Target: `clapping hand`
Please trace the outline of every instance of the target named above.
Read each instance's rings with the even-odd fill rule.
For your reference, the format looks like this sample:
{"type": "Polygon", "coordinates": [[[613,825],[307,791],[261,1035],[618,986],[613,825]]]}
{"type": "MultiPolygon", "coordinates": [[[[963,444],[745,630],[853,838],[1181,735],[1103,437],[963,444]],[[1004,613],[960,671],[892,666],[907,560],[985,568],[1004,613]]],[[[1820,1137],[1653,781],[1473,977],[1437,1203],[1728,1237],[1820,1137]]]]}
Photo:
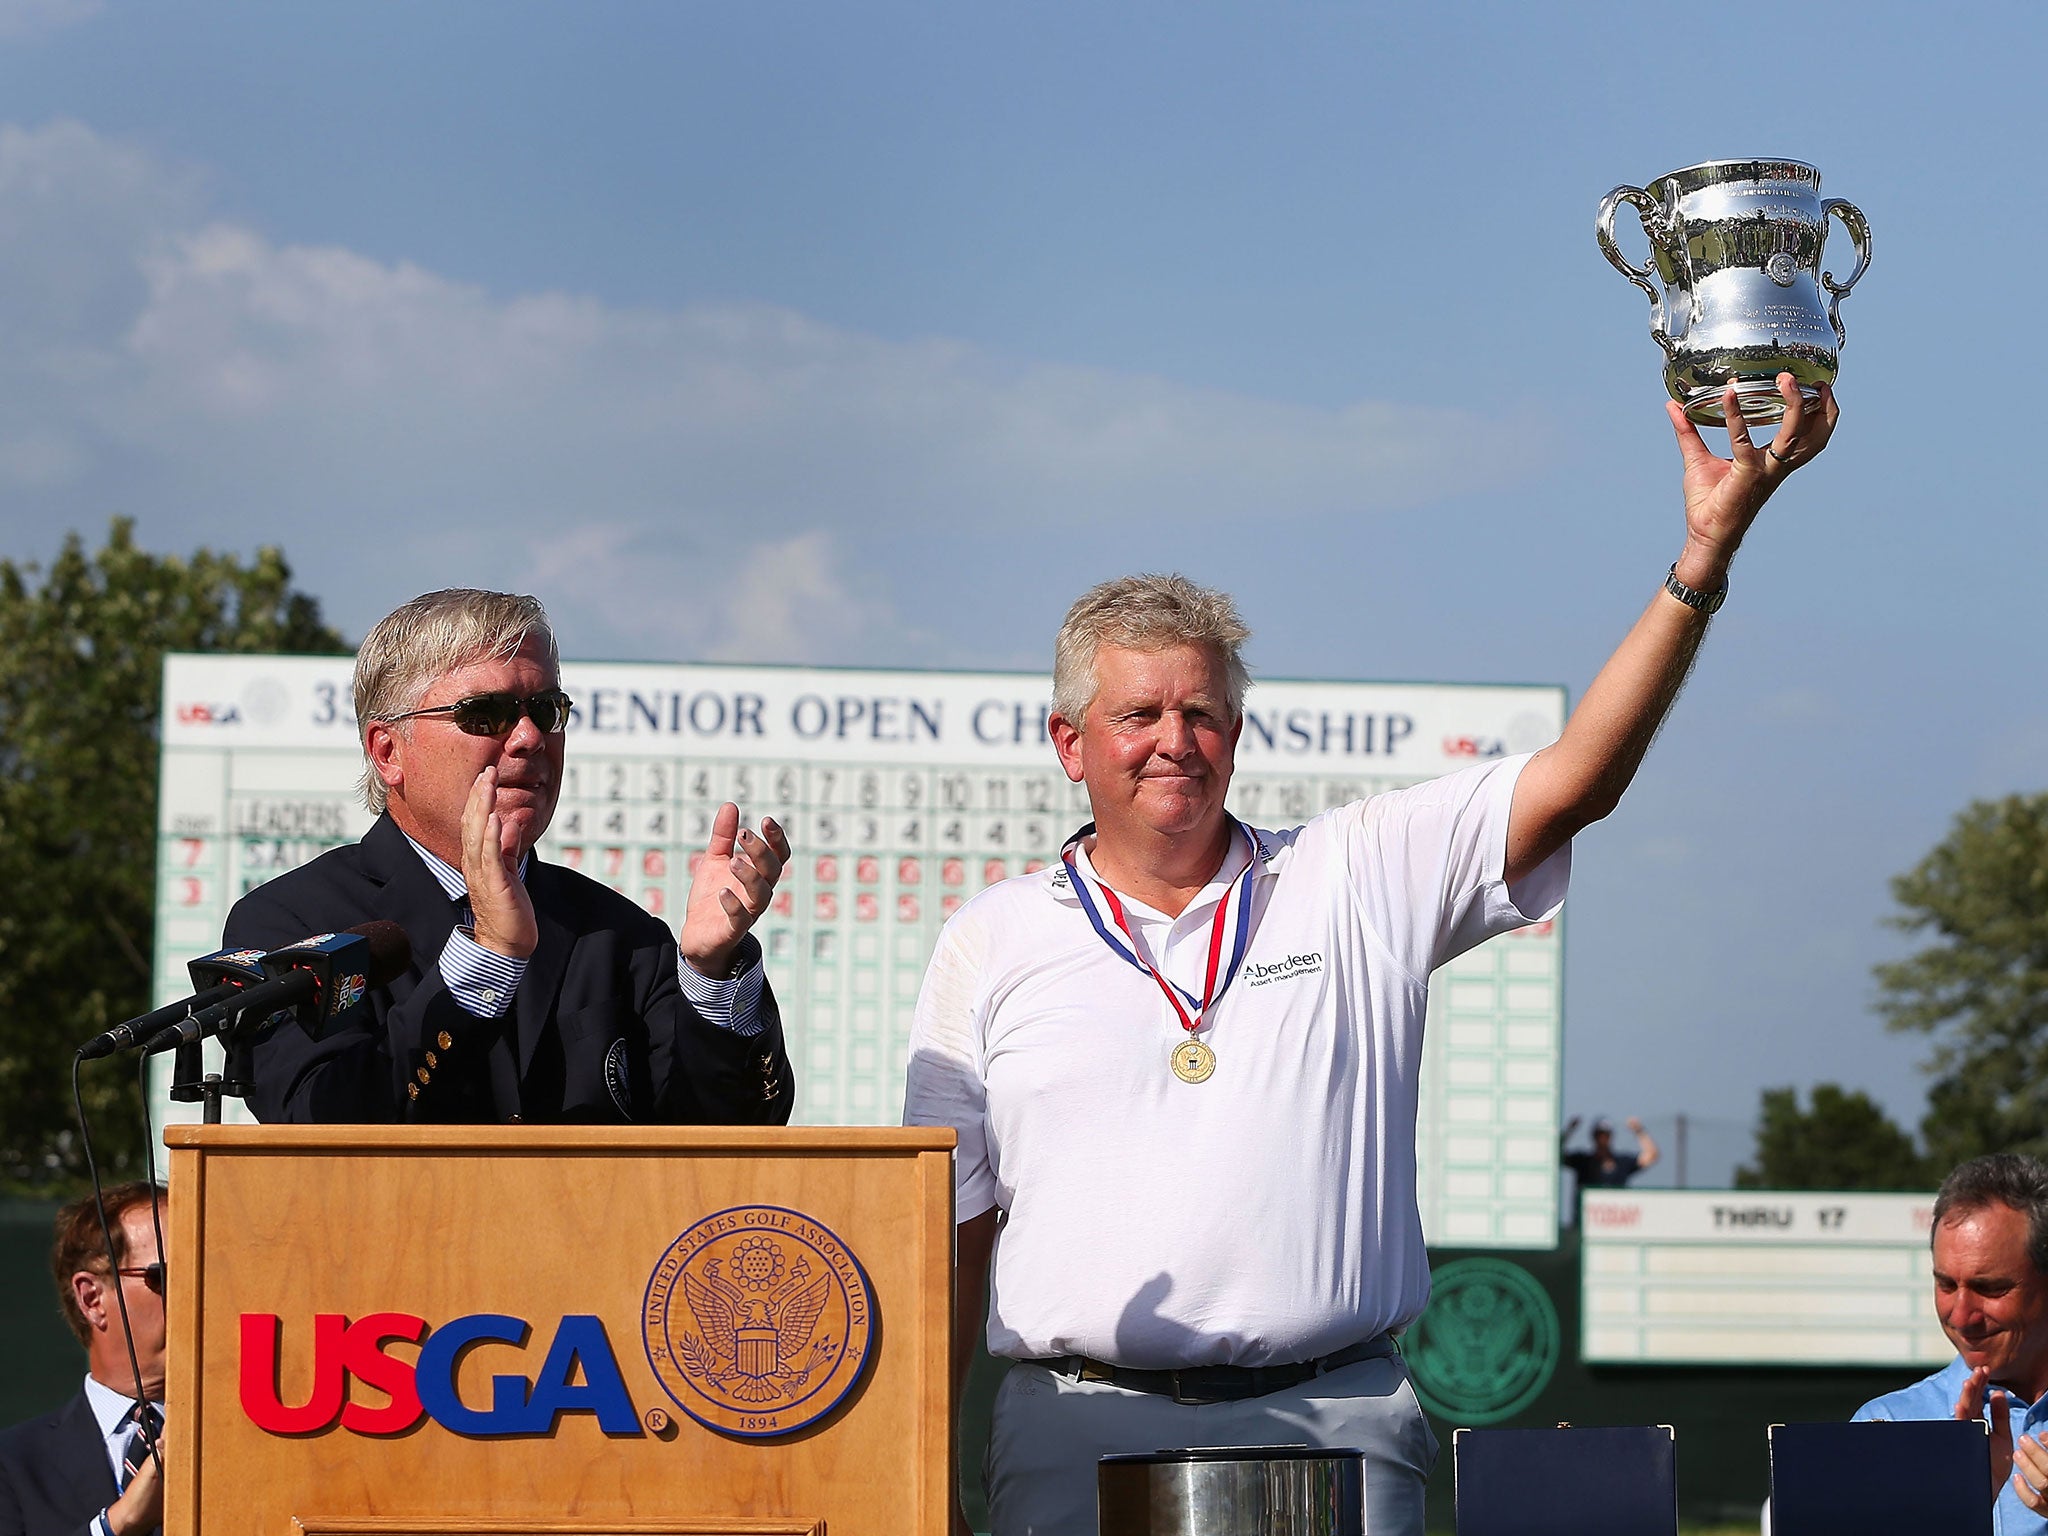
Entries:
{"type": "Polygon", "coordinates": [[[719,980],[730,974],[738,945],[771,902],[775,886],[792,855],[785,833],[771,817],[763,819],[760,833],[741,829],[738,807],[728,801],[716,812],[708,845],[696,864],[678,941],[685,959],[701,975],[719,980]]]}
{"type": "MultiPolygon", "coordinates": [[[[1990,1387],[1988,1366],[1979,1366],[1972,1371],[1963,1386],[1954,1409],[1954,1417],[1961,1421],[1983,1420],[1988,1416],[1991,1472],[1991,1496],[1995,1502],[2009,1475],[2013,1476],[2016,1487],[2027,1480],[2015,1474],[2015,1445],[2010,1424],[2010,1397],[2005,1391],[1990,1387]]],[[[2033,1503],[2042,1497],[2028,1485],[2021,1490],[2021,1497],[2032,1508],[2048,1511],[2048,1499],[2033,1503]]],[[[2041,1471],[2048,1475],[2048,1453],[2043,1453],[2037,1440],[2029,1457],[2041,1459],[2041,1471]]]]}
{"type": "MultiPolygon", "coordinates": [[[[2013,1455],[2013,1486],[2024,1506],[2037,1513],[2048,1514],[2048,1450],[2038,1436],[2023,1435],[2010,1442],[2013,1455]]],[[[2010,1437],[2009,1422],[2006,1430],[2010,1437]]]]}
{"type": "Polygon", "coordinates": [[[532,901],[518,872],[527,850],[519,845],[517,833],[503,821],[497,809],[498,768],[494,765],[482,770],[473,784],[462,818],[462,872],[468,895],[475,941],[485,949],[516,958],[531,957],[538,944],[538,926],[532,901]]]}

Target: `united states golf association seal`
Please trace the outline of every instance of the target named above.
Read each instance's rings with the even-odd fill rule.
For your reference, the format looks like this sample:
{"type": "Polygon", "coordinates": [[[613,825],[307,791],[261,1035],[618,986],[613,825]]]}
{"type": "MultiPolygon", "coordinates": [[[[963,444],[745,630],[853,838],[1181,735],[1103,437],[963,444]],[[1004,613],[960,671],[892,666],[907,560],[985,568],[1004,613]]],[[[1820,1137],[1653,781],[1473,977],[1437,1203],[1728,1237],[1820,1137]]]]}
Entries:
{"type": "Polygon", "coordinates": [[[1512,1262],[1488,1258],[1463,1258],[1446,1263],[1433,1270],[1431,1302],[1403,1343],[1417,1395],[1429,1411],[1461,1425],[1484,1426],[1512,1416],[1534,1401],[1551,1379],[1559,1360],[1560,1331],[1554,1306],[1534,1275],[1512,1262]]]}
{"type": "Polygon", "coordinates": [[[651,1274],[643,1309],[643,1334],[649,1361],[662,1388],[684,1413],[713,1430],[738,1437],[769,1438],[792,1434],[830,1413],[857,1384],[869,1360],[876,1314],[871,1287],[856,1257],[834,1233],[802,1212],[755,1204],[712,1213],[688,1228],[664,1251],[651,1274]]]}

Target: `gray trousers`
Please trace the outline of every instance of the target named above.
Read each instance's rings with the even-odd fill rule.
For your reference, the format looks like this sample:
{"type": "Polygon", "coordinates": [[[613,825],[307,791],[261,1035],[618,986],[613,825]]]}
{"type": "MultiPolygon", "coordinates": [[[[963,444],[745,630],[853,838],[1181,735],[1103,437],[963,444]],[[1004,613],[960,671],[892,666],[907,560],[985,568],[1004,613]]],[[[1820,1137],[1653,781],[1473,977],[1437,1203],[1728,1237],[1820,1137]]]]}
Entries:
{"type": "Polygon", "coordinates": [[[1168,1448],[1296,1444],[1365,1451],[1365,1528],[1369,1536],[1424,1536],[1424,1484],[1439,1449],[1398,1355],[1355,1362],[1282,1392],[1236,1402],[1192,1405],[1099,1382],[1076,1382],[1040,1366],[1017,1364],[1008,1371],[997,1392],[984,1468],[992,1536],[1096,1536],[1096,1461],[1102,1455],[1151,1452],[1168,1448]]]}

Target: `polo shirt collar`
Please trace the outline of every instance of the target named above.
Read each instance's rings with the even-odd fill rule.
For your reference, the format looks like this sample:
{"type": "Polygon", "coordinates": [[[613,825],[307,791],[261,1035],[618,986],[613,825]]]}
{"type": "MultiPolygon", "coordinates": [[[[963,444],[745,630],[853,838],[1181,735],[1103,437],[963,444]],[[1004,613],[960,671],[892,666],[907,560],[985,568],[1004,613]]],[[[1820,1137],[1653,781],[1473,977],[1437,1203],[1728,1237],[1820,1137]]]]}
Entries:
{"type": "MultiPolygon", "coordinates": [[[[1082,844],[1097,832],[1097,824],[1090,820],[1062,843],[1061,856],[1052,861],[1041,874],[1045,889],[1055,900],[1072,907],[1079,907],[1080,903],[1073,890],[1067,864],[1068,855],[1087,866],[1088,875],[1103,884],[1082,844]]],[[[1238,828],[1248,834],[1253,851],[1252,858],[1256,866],[1255,881],[1277,873],[1277,864],[1291,848],[1291,841],[1228,817],[1234,833],[1238,828]]],[[[1224,884],[1234,881],[1243,872],[1235,869],[1224,884]]]]}

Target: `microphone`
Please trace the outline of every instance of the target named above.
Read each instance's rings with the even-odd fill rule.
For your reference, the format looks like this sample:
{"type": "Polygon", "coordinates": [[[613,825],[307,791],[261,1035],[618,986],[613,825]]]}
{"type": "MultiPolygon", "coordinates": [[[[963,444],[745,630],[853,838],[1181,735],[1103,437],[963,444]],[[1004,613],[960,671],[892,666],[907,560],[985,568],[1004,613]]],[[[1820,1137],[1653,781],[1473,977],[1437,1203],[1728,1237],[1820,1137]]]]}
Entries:
{"type": "Polygon", "coordinates": [[[188,971],[195,994],[108,1029],[87,1042],[77,1053],[81,1061],[98,1059],[145,1042],[166,1026],[176,1024],[193,1013],[227,1002],[246,987],[265,979],[260,966],[263,950],[239,949],[219,951],[189,962],[188,971]]]}
{"type": "MultiPolygon", "coordinates": [[[[244,949],[222,956],[210,956],[188,963],[188,974],[195,989],[205,989],[213,982],[227,982],[236,990],[261,982],[264,978],[260,963],[262,951],[244,949]]],[[[208,1094],[205,1066],[200,1045],[197,1041],[177,1051],[168,1092],[174,1102],[204,1102],[208,1094]]]]}
{"type": "Polygon", "coordinates": [[[286,1010],[295,1014],[302,1025],[316,1034],[329,1019],[355,1005],[369,989],[386,986],[411,964],[411,943],[399,924],[382,920],[367,922],[340,934],[319,934],[260,957],[259,965],[267,979],[187,1016],[150,1038],[143,1049],[149,1055],[230,1031],[247,1015],[269,1016],[286,1010]]]}

